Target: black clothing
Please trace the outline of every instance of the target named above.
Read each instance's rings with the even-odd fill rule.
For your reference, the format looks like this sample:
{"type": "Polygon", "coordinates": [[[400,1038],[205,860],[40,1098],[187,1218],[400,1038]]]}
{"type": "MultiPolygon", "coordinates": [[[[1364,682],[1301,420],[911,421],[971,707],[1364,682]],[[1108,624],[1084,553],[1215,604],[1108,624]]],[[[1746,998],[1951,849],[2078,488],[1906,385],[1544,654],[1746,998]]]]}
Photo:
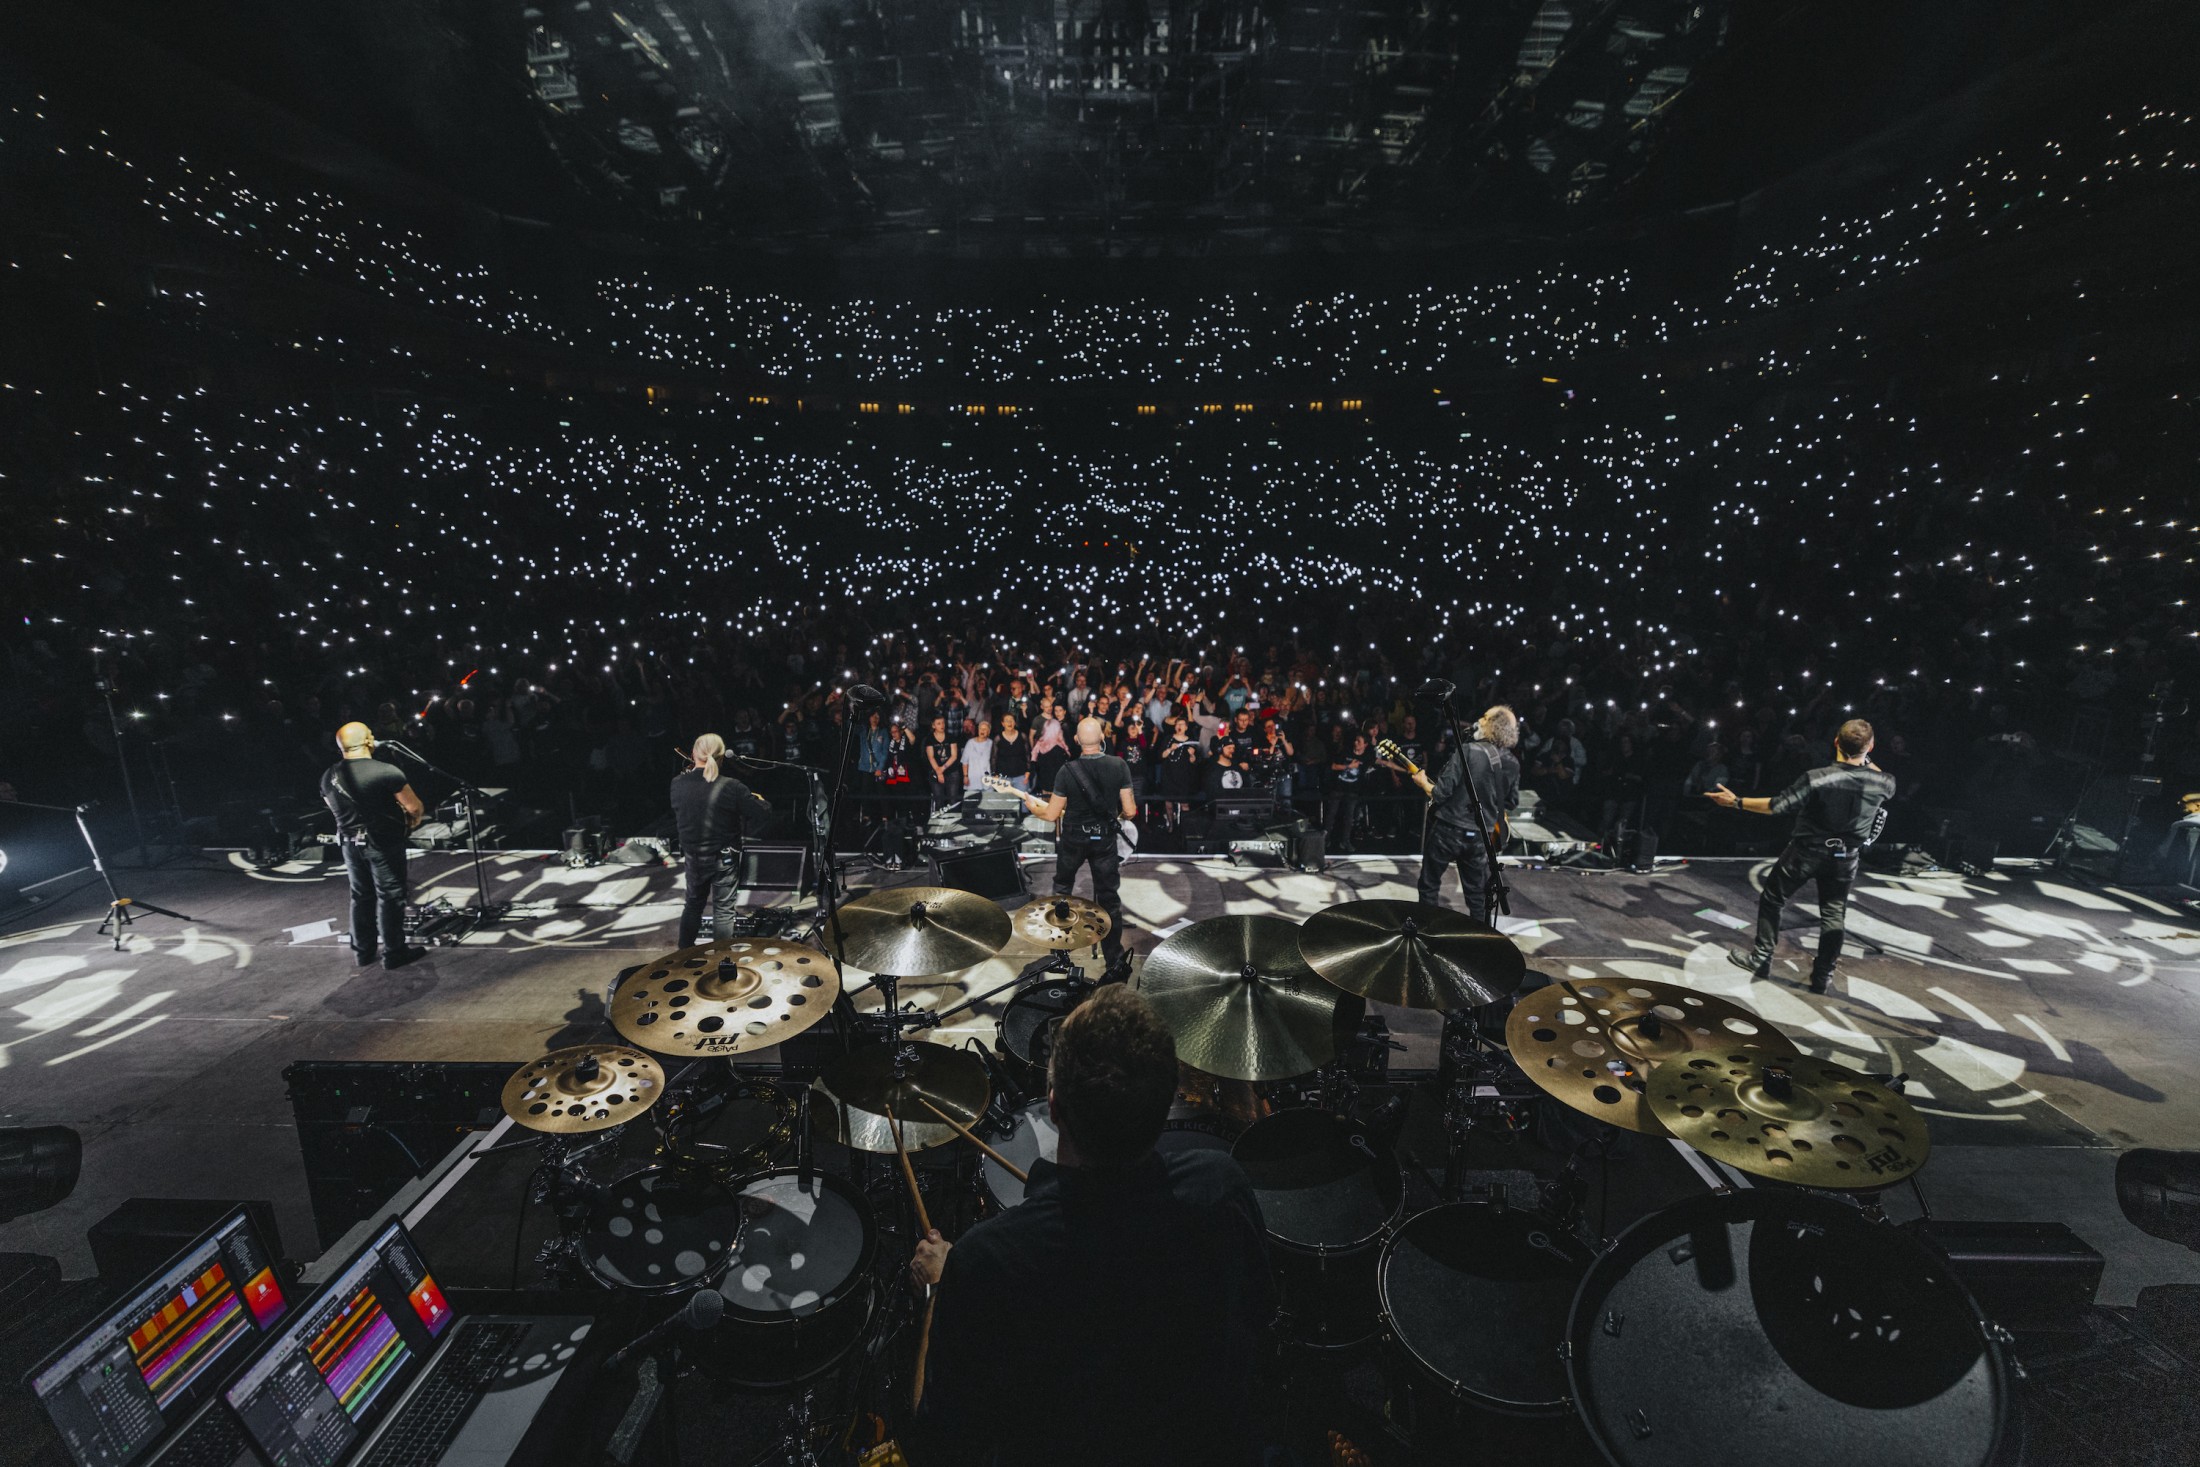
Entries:
{"type": "Polygon", "coordinates": [[[1171,735],[1160,756],[1160,781],[1162,798],[1173,803],[1189,803],[1194,797],[1200,756],[1197,738],[1187,734],[1180,737],[1171,735]]]}
{"type": "Polygon", "coordinates": [[[1493,827],[1500,816],[1517,808],[1520,784],[1519,766],[1512,753],[1482,740],[1470,738],[1463,751],[1449,756],[1433,779],[1429,822],[1472,834],[1477,828],[1474,799],[1470,799],[1463,764],[1471,774],[1474,795],[1479,798],[1482,821],[1493,827]]]}
{"type": "Polygon", "coordinates": [[[335,817],[339,835],[403,843],[409,829],[407,815],[396,796],[409,783],[403,772],[394,765],[373,758],[341,760],[325,772],[320,785],[322,799],[335,817]]]}
{"type": "Polygon", "coordinates": [[[973,1226],[950,1252],[937,1298],[923,1405],[901,1442],[914,1467],[1237,1467],[1253,1461],[1252,1373],[1274,1299],[1259,1205],[1242,1170],[1225,1152],[1204,1150],[1149,1155],[1123,1173],[1099,1174],[1040,1161],[1032,1166],[1023,1204],[973,1226]]]}
{"type": "Polygon", "coordinates": [[[1436,906],[1444,875],[1448,867],[1456,866],[1460,876],[1466,912],[1475,920],[1487,924],[1490,916],[1486,846],[1472,828],[1444,824],[1430,819],[1424,827],[1419,876],[1417,884],[1418,901],[1436,906]]]}
{"type": "Polygon", "coordinates": [[[362,962],[371,960],[382,942],[394,953],[404,946],[404,908],[406,903],[407,847],[402,837],[394,839],[370,839],[357,843],[347,841],[342,847],[350,901],[350,943],[362,962]]]}
{"type": "Polygon", "coordinates": [[[715,858],[722,849],[738,849],[742,844],[745,814],[763,803],[744,783],[721,770],[718,780],[706,780],[702,769],[692,769],[671,780],[670,797],[679,848],[690,861],[705,855],[715,858]]]}
{"type": "Polygon", "coordinates": [[[1056,791],[1066,802],[1057,835],[1057,864],[1053,884],[1056,895],[1071,895],[1079,868],[1091,865],[1094,901],[1108,912],[1112,924],[1101,945],[1113,967],[1122,956],[1124,918],[1120,898],[1120,865],[1121,791],[1133,788],[1127,764],[1117,757],[1099,754],[1081,757],[1065,766],[1056,778],[1056,791]]]}
{"type": "Polygon", "coordinates": [[[1772,814],[1798,812],[1790,843],[1763,880],[1751,959],[1753,972],[1767,974],[1777,943],[1780,913],[1785,903],[1806,881],[1816,880],[1821,933],[1812,966],[1812,986],[1822,990],[1829,981],[1845,942],[1845,904],[1866,847],[1877,837],[1885,821],[1885,804],[1896,788],[1894,777],[1868,766],[1837,763],[1807,771],[1768,802],[1772,814]]]}
{"type": "Polygon", "coordinates": [[[707,902],[714,912],[714,941],[730,938],[737,911],[745,814],[764,803],[743,782],[722,771],[716,780],[707,780],[701,768],[689,770],[671,780],[670,796],[678,842],[686,863],[684,900],[678,935],[678,947],[694,946],[700,935],[702,913],[707,902]]]}
{"type": "Polygon", "coordinates": [[[993,741],[993,774],[1010,779],[1029,774],[1031,765],[1029,738],[1023,734],[1019,724],[1019,731],[1013,740],[997,735],[993,741]]]}
{"type": "Polygon", "coordinates": [[[1771,814],[1798,813],[1790,844],[1831,848],[1837,843],[1845,851],[1858,852],[1877,838],[1885,819],[1884,806],[1894,793],[1897,784],[1892,776],[1868,766],[1837,763],[1807,771],[1769,801],[1771,814]]]}

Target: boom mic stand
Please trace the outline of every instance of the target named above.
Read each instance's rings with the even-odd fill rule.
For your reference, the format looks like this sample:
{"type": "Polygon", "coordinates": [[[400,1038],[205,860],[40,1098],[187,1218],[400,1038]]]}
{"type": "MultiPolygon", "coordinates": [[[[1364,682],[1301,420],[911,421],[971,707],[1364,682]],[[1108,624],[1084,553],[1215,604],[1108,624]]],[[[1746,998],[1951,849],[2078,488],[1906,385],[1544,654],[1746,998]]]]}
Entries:
{"type": "Polygon", "coordinates": [[[396,740],[377,740],[378,744],[408,757],[428,771],[456,784],[467,802],[467,826],[469,851],[477,883],[477,901],[470,910],[475,923],[499,920],[509,909],[509,904],[492,902],[487,888],[484,860],[479,841],[479,828],[484,797],[470,779],[443,768],[396,740]]]}
{"type": "Polygon", "coordinates": [[[104,861],[85,817],[94,804],[88,803],[65,807],[17,800],[18,807],[72,815],[91,858],[91,863],[105,884],[110,897],[106,915],[97,929],[98,935],[111,935],[114,951],[122,951],[126,931],[134,923],[134,913],[150,913],[185,922],[193,920],[183,914],[151,903],[123,896],[116,887],[112,874],[104,861]]]}
{"type": "Polygon", "coordinates": [[[1487,819],[1467,756],[1467,745],[1454,705],[1456,686],[1439,678],[1426,685],[1416,697],[1438,703],[1451,730],[1454,748],[1462,766],[1462,781],[1467,794],[1477,834],[1481,841],[1487,865],[1486,887],[1493,915],[1510,915],[1509,896],[1494,838],[1494,830],[1487,819]]]}

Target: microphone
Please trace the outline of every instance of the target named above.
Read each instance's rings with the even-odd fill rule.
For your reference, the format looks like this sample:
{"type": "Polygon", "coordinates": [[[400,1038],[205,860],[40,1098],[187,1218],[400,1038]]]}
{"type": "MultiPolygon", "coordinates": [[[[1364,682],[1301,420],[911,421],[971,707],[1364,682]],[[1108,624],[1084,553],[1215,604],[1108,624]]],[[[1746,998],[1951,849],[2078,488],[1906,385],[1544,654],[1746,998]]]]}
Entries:
{"type": "Polygon", "coordinates": [[[682,1329],[700,1332],[714,1327],[719,1323],[725,1308],[725,1297],[713,1288],[704,1288],[690,1295],[681,1308],[636,1339],[609,1356],[605,1362],[606,1368],[617,1369],[630,1356],[656,1344],[659,1340],[682,1329]]]}
{"type": "Polygon", "coordinates": [[[1432,678],[1424,683],[1415,695],[1417,701],[1448,703],[1456,695],[1456,684],[1449,680],[1438,678],[1432,678]]]}

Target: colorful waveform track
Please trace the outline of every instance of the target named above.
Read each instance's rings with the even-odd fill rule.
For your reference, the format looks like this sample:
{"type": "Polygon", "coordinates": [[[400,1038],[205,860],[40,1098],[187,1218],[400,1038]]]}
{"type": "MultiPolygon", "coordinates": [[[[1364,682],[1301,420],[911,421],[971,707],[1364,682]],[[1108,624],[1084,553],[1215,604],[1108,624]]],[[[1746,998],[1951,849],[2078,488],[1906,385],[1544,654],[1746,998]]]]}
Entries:
{"type": "Polygon", "coordinates": [[[217,1260],[128,1336],[135,1362],[158,1406],[164,1409],[242,1333],[249,1332],[245,1311],[221,1261],[217,1260]]]}
{"type": "Polygon", "coordinates": [[[397,1375],[411,1354],[371,1287],[363,1284],[312,1340],[309,1347],[314,1364],[350,1418],[359,1421],[389,1381],[397,1375]]]}

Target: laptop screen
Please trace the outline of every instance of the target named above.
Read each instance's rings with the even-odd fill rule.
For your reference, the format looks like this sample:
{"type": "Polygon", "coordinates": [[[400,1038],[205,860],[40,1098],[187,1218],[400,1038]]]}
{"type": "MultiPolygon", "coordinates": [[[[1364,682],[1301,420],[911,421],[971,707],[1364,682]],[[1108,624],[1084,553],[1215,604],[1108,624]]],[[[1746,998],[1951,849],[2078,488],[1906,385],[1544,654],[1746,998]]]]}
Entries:
{"type": "Polygon", "coordinates": [[[203,1235],[30,1378],[32,1389],[79,1467],[125,1467],[144,1458],[229,1379],[251,1354],[252,1347],[285,1316],[290,1303],[274,1270],[274,1255],[241,1208],[203,1235]]]}
{"type": "Polygon", "coordinates": [[[401,1397],[453,1320],[451,1310],[401,1223],[390,1221],[338,1272],[308,1306],[298,1309],[224,1394],[267,1460],[277,1467],[330,1467],[344,1459],[401,1397]]]}

